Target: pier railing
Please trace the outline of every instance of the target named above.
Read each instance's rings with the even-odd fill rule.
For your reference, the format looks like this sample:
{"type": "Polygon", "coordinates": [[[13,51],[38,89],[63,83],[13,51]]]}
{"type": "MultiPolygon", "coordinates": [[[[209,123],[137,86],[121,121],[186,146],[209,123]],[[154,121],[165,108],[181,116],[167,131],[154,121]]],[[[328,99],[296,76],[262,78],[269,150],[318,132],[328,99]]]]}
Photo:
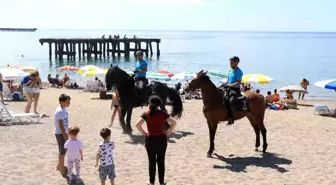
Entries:
{"type": "Polygon", "coordinates": [[[156,52],[157,56],[160,56],[160,49],[159,45],[162,39],[135,38],[122,38],[118,39],[108,38],[49,38],[41,38],[39,41],[42,46],[46,42],[49,46],[49,60],[52,61],[53,50],[52,46],[54,45],[54,54],[55,60],[63,60],[63,57],[66,56],[68,60],[76,60],[77,55],[80,61],[82,57],[88,59],[86,60],[91,60],[93,56],[95,59],[104,57],[105,58],[110,56],[115,57],[115,55],[121,56],[122,53],[125,57],[129,57],[131,52],[135,53],[138,51],[143,51],[146,56],[153,56],[153,50],[152,43],[156,43],[156,52]],[[145,48],[142,48],[142,43],[145,43],[145,48]],[[134,48],[130,48],[132,43],[134,44],[134,48]],[[123,44],[123,47],[120,45],[123,44]]]}

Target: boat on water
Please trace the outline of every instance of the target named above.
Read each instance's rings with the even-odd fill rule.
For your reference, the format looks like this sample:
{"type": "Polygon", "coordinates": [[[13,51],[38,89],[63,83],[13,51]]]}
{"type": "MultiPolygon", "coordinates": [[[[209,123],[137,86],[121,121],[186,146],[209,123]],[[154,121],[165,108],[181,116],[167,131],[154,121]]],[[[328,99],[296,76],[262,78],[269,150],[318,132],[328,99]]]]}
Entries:
{"type": "Polygon", "coordinates": [[[7,32],[34,32],[38,29],[36,28],[0,28],[0,31],[7,32]]]}

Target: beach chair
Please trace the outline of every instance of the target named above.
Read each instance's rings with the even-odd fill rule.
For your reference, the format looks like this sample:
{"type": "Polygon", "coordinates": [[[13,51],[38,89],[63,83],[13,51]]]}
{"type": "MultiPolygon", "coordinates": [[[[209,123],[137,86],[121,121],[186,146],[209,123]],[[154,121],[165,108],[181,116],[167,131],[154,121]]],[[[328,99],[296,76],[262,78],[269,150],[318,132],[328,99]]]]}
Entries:
{"type": "Polygon", "coordinates": [[[332,115],[336,115],[336,111],[334,110],[329,109],[329,107],[325,105],[319,105],[315,104],[314,107],[314,114],[317,115],[326,115],[330,116],[332,115]]]}
{"type": "Polygon", "coordinates": [[[27,113],[16,113],[12,111],[9,111],[5,105],[0,102],[0,124],[3,125],[9,126],[16,122],[17,121],[21,123],[23,120],[27,121],[31,123],[35,123],[36,124],[40,122],[40,120],[43,116],[43,114],[27,113]],[[32,120],[35,119],[36,119],[36,121],[32,120]]]}
{"type": "Polygon", "coordinates": [[[4,83],[3,81],[3,94],[4,100],[6,100],[11,101],[12,99],[12,94],[9,88],[9,84],[8,83],[4,83]]]}
{"type": "Polygon", "coordinates": [[[94,81],[90,80],[87,80],[86,85],[86,86],[85,90],[89,92],[93,92],[94,90],[94,81]]]}

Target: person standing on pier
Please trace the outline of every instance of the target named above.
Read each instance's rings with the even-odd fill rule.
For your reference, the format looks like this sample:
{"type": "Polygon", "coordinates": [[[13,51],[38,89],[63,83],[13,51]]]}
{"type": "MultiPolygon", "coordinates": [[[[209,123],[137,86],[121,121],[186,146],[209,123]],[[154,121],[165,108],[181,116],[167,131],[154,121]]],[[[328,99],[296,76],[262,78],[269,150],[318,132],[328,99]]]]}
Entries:
{"type": "Polygon", "coordinates": [[[136,68],[134,72],[135,73],[135,77],[136,85],[139,89],[138,94],[140,99],[144,102],[148,101],[147,100],[146,95],[144,91],[144,86],[148,84],[148,80],[146,77],[147,70],[148,64],[143,58],[143,52],[141,51],[137,51],[136,54],[136,56],[138,60],[136,64],[136,68]]]}

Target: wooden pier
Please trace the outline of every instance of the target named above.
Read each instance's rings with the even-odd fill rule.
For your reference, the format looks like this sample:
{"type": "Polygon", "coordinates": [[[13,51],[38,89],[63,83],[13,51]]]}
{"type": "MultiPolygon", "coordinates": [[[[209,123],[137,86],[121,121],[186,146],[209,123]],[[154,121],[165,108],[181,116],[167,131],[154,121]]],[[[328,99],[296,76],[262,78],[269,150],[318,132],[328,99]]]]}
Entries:
{"type": "Polygon", "coordinates": [[[115,55],[121,56],[123,53],[125,57],[129,57],[131,52],[135,53],[138,51],[143,51],[146,56],[153,56],[153,50],[152,43],[156,43],[156,52],[157,56],[160,56],[160,51],[159,44],[161,39],[134,38],[121,38],[117,39],[111,38],[41,38],[39,41],[41,45],[48,42],[49,48],[49,59],[51,62],[53,53],[53,47],[55,60],[63,60],[63,57],[66,56],[68,60],[76,60],[77,55],[79,60],[84,59],[91,60],[93,55],[95,59],[100,58],[109,58],[110,56],[115,57],[115,55]],[[145,43],[145,48],[142,48],[142,43],[145,43]],[[135,46],[131,49],[131,44],[135,46]]]}

